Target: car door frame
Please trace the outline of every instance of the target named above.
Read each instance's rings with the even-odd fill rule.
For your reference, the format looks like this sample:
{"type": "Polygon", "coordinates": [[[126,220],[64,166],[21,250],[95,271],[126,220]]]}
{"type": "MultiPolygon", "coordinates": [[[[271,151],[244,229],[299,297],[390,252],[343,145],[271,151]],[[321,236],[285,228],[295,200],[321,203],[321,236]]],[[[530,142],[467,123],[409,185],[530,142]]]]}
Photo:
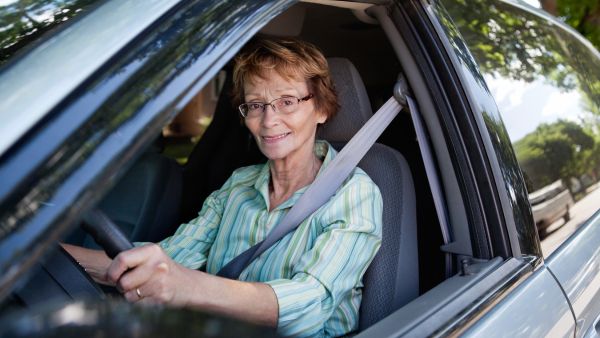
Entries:
{"type": "MultiPolygon", "coordinates": [[[[294,0],[274,0],[248,3],[240,2],[236,7],[217,1],[181,1],[158,18],[145,23],[146,28],[133,38],[66,96],[0,157],[0,180],[4,183],[0,193],[0,254],[0,270],[5,272],[0,277],[0,299],[5,299],[14,287],[19,285],[30,268],[48,252],[62,236],[78,224],[83,214],[102,198],[160,132],[163,126],[175,116],[185,105],[261,27],[290,6],[294,0]],[[164,48],[171,43],[173,49],[164,48]]],[[[94,18],[91,12],[77,23],[83,23],[94,18]]],[[[54,37],[48,43],[61,43],[60,37],[54,37]]],[[[110,22],[110,12],[102,18],[103,22],[110,22]]],[[[110,0],[103,7],[120,1],[110,0]]]]}
{"type": "MultiPolygon", "coordinates": [[[[497,330],[506,324],[519,329],[533,326],[537,333],[560,332],[568,335],[575,332],[575,321],[568,302],[559,284],[543,262],[539,241],[527,199],[527,194],[516,158],[501,122],[490,128],[490,124],[499,113],[475,64],[465,65],[456,53],[469,53],[465,45],[459,45],[460,34],[452,42],[441,22],[436,1],[415,1],[397,1],[389,10],[396,26],[405,41],[406,48],[418,62],[419,71],[442,123],[447,141],[453,147],[448,151],[452,153],[456,170],[461,176],[462,198],[468,211],[474,255],[483,259],[468,262],[458,273],[364,332],[361,336],[425,336],[463,333],[469,335],[485,334],[497,336],[507,332],[497,330]],[[515,319],[511,314],[526,302],[530,307],[539,304],[538,291],[541,286],[546,293],[544,300],[552,300],[553,309],[557,314],[554,328],[544,324],[548,318],[529,310],[533,315],[515,319]],[[491,112],[492,119],[484,120],[484,115],[491,112]]],[[[424,90],[417,80],[406,74],[414,91],[424,90]]],[[[426,106],[419,94],[415,93],[420,105],[426,106]]]]}

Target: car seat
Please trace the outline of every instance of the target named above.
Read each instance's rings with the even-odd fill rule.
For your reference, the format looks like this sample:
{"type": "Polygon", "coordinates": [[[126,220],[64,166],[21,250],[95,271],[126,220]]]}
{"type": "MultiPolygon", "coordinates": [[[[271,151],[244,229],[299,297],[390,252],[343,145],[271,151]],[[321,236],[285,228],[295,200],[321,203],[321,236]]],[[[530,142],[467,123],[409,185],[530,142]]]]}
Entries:
{"type": "MultiPolygon", "coordinates": [[[[136,161],[98,205],[99,209],[111,218],[131,241],[157,242],[170,235],[167,230],[178,223],[179,211],[181,196],[181,168],[175,161],[160,154],[158,145],[154,144],[136,161]]],[[[100,248],[91,237],[79,229],[67,239],[68,243],[75,244],[94,249],[100,248]]]]}
{"type": "Polygon", "coordinates": [[[191,153],[183,170],[182,202],[180,223],[187,222],[196,217],[206,197],[212,192],[220,188],[235,169],[245,166],[265,162],[266,158],[260,152],[251,135],[241,120],[239,112],[233,107],[231,97],[232,84],[231,67],[225,68],[226,76],[215,111],[212,121],[191,153]]]}
{"type": "MultiPolygon", "coordinates": [[[[369,267],[363,279],[364,286],[360,314],[359,330],[363,330],[375,323],[418,296],[419,292],[419,280],[415,194],[411,172],[405,159],[397,150],[376,142],[357,166],[365,171],[378,186],[383,198],[383,223],[382,246],[369,267]]],[[[372,115],[371,107],[366,90],[358,72],[349,60],[341,58],[329,58],[328,62],[341,107],[337,114],[319,130],[318,138],[327,140],[336,148],[341,149],[372,115]]]]}
{"type": "Polygon", "coordinates": [[[98,206],[120,226],[132,241],[141,241],[158,242],[171,234],[167,232],[168,225],[178,225],[178,220],[181,195],[181,183],[182,177],[181,168],[175,161],[160,154],[153,149],[143,154],[141,158],[134,164],[110,193],[103,200],[98,206]]]}
{"type": "MultiPolygon", "coordinates": [[[[419,284],[415,195],[412,177],[407,162],[399,152],[385,145],[375,143],[359,164],[379,187],[383,197],[383,239],[381,248],[365,274],[362,304],[360,310],[360,330],[365,329],[418,296],[419,284]]],[[[245,126],[240,121],[239,114],[230,103],[231,76],[229,72],[212,122],[192,153],[184,170],[183,197],[184,221],[193,218],[200,209],[203,200],[214,190],[219,188],[236,168],[265,161],[245,126]]],[[[329,63],[331,74],[337,90],[341,108],[336,116],[319,129],[319,138],[327,140],[339,150],[372,115],[369,99],[359,74],[349,60],[340,58],[329,58],[329,63]]]]}

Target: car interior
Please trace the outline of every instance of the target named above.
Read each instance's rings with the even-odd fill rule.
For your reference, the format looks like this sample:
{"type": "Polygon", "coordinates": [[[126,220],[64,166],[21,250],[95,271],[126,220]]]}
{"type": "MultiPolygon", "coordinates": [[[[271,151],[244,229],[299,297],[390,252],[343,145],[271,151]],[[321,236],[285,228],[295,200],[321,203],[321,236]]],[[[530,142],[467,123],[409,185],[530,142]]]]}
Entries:
{"type": "MultiPolygon", "coordinates": [[[[457,270],[448,265],[460,260],[459,254],[449,264],[443,247],[445,243],[434,199],[419,142],[431,141],[435,161],[439,172],[445,172],[440,183],[446,199],[455,201],[448,208],[451,228],[456,240],[470,241],[469,236],[454,227],[464,217],[453,169],[445,149],[446,145],[434,113],[423,104],[422,112],[428,134],[424,140],[419,139],[408,108],[402,110],[359,164],[379,186],[384,199],[384,222],[382,247],[365,276],[360,318],[360,330],[367,328],[441,283],[457,270]]],[[[157,242],[173,233],[179,224],[193,218],[200,209],[205,197],[224,183],[234,169],[265,161],[231,102],[231,61],[197,95],[181,114],[189,114],[193,118],[177,117],[122,176],[120,180],[98,205],[124,232],[133,242],[157,242]],[[206,126],[200,126],[200,115],[211,122],[206,126]]],[[[317,138],[326,140],[339,150],[391,95],[400,75],[409,71],[397,56],[395,42],[375,19],[364,14],[367,3],[349,4],[344,2],[306,1],[293,6],[263,27],[257,36],[293,36],[313,43],[321,49],[327,58],[342,107],[337,116],[319,129],[317,138]]],[[[79,229],[68,235],[67,242],[93,248],[98,246],[89,235],[79,229]]]]}

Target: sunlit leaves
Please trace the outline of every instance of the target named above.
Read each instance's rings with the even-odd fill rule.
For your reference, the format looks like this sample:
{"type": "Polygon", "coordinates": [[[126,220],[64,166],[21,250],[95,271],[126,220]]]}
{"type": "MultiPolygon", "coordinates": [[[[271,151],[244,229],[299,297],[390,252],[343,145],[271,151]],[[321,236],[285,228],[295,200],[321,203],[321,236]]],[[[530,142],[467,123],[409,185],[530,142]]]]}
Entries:
{"type": "Polygon", "coordinates": [[[595,155],[593,151],[600,147],[596,135],[591,134],[579,125],[573,122],[562,120],[549,124],[543,124],[537,127],[535,131],[529,134],[514,144],[519,162],[527,178],[528,188],[532,191],[536,190],[561,178],[566,179],[573,177],[578,177],[588,172],[598,169],[599,161],[594,159],[595,155]]]}
{"type": "Polygon", "coordinates": [[[596,0],[557,0],[557,13],[565,22],[573,27],[594,44],[596,48],[600,48],[600,3],[596,0]]]}

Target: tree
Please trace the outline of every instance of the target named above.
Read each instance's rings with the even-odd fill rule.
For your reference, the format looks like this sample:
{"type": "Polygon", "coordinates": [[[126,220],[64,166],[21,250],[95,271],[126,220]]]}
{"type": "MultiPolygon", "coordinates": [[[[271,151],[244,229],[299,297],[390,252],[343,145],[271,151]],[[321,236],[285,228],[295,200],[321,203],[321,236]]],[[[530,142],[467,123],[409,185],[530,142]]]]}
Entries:
{"type": "MultiPolygon", "coordinates": [[[[564,31],[532,14],[517,10],[513,7],[500,1],[491,2],[482,0],[444,0],[446,12],[439,10],[438,15],[442,21],[453,22],[459,30],[447,32],[464,64],[477,73],[479,69],[484,73],[529,82],[536,80],[544,80],[567,91],[577,89],[581,90],[595,103],[600,102],[600,81],[589,74],[589,69],[597,69],[599,65],[589,50],[580,44],[564,31]],[[469,46],[465,46],[463,41],[467,42],[469,46]]],[[[449,23],[446,27],[453,27],[449,23]]]]}
{"type": "MultiPolygon", "coordinates": [[[[497,78],[503,78],[525,82],[544,82],[566,92],[576,91],[581,95],[583,108],[592,116],[600,116],[600,78],[594,70],[600,68],[600,63],[594,54],[594,50],[583,44],[563,29],[534,14],[519,10],[501,1],[469,0],[442,0],[444,6],[435,7],[455,51],[465,67],[469,68],[479,82],[484,86],[486,82],[481,74],[497,78]]],[[[567,0],[553,0],[557,6],[570,1],[567,0]]],[[[588,3],[590,0],[582,0],[581,3],[588,3]]],[[[546,8],[550,8],[551,4],[545,4],[546,8]]],[[[592,118],[589,122],[599,122],[592,118]]]]}
{"type": "Polygon", "coordinates": [[[566,183],[570,177],[577,177],[595,170],[597,156],[595,152],[598,148],[598,144],[592,135],[578,124],[564,120],[560,120],[550,124],[542,124],[534,131],[515,143],[514,145],[520,165],[528,177],[531,191],[536,190],[557,180],[562,178],[566,183]]]}
{"type": "Polygon", "coordinates": [[[600,49],[600,3],[596,0],[539,0],[541,7],[549,13],[560,18],[575,29],[589,40],[598,49],[600,49]]]}

